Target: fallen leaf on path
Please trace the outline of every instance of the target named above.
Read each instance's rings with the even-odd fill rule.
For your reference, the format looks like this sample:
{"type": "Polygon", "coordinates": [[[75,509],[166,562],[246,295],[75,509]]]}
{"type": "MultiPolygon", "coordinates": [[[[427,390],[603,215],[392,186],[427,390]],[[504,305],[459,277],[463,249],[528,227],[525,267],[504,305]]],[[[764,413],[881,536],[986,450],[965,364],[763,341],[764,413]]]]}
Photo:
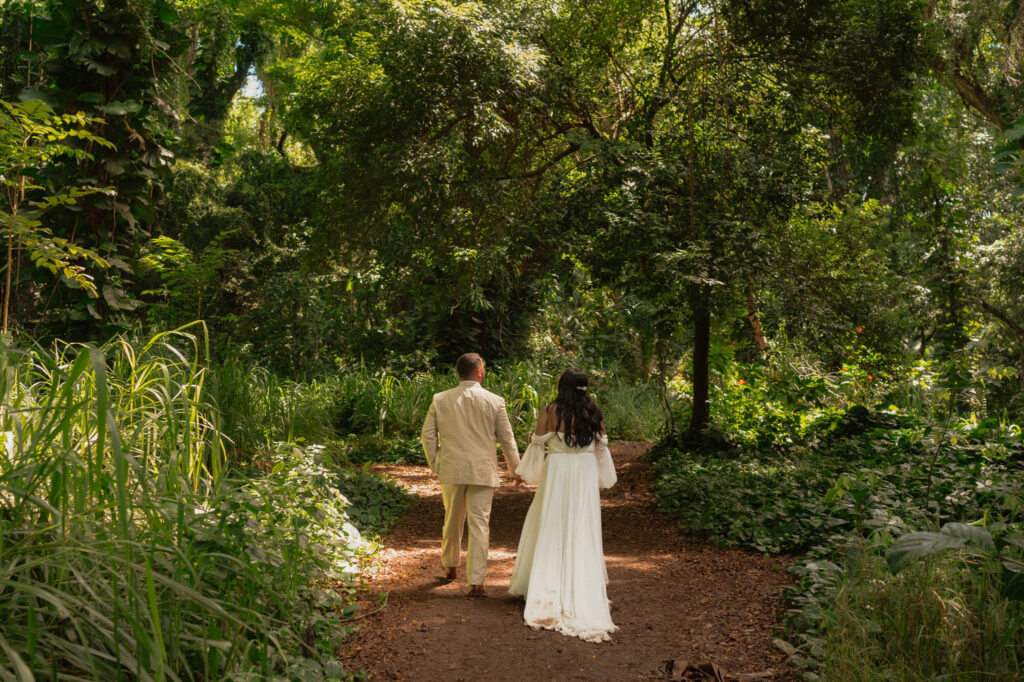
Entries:
{"type": "MultiPolygon", "coordinates": [[[[515,680],[611,680],[647,679],[696,682],[791,681],[796,671],[790,663],[768,673],[726,674],[721,670],[761,671],[781,665],[782,656],[772,648],[772,636],[780,634],[783,605],[780,589],[792,580],[772,567],[786,562],[735,549],[722,548],[680,532],[678,522],[659,513],[653,506],[654,473],[649,462],[641,456],[646,444],[612,445],[619,471],[619,486],[602,493],[602,518],[614,621],[621,629],[614,643],[595,645],[549,631],[532,631],[522,623],[522,602],[503,595],[515,557],[515,547],[533,492],[498,493],[491,522],[491,598],[465,605],[463,582],[437,587],[428,575],[437,572],[443,511],[437,480],[419,466],[378,466],[375,471],[393,476],[422,498],[384,539],[385,548],[378,556],[379,569],[365,583],[366,590],[391,592],[388,607],[365,625],[357,639],[339,647],[349,671],[365,670],[370,679],[401,681],[476,679],[515,680]],[[680,655],[670,677],[662,670],[651,669],[670,651],[680,655]],[[684,660],[717,662],[703,669],[684,660]]],[[[365,597],[364,609],[374,608],[376,593],[365,597]]]]}

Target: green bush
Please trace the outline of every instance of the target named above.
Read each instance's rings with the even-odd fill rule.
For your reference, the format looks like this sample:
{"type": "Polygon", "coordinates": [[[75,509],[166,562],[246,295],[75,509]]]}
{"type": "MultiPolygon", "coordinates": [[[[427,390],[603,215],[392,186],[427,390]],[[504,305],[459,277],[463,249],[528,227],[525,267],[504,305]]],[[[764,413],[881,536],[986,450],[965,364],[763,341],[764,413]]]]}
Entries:
{"type": "Polygon", "coordinates": [[[335,480],[336,486],[348,501],[347,513],[353,523],[362,533],[378,535],[389,529],[407,510],[415,496],[407,492],[394,481],[369,473],[365,469],[341,470],[335,480]]]}
{"type": "Polygon", "coordinates": [[[101,348],[60,346],[54,354],[5,346],[0,357],[0,423],[5,437],[0,465],[0,650],[0,670],[7,678],[64,677],[95,679],[233,679],[315,673],[321,678],[346,676],[331,651],[348,629],[343,617],[351,600],[345,588],[359,569],[360,558],[374,548],[347,519],[348,504],[313,450],[281,445],[269,454],[270,473],[246,475],[228,470],[219,413],[211,398],[201,339],[182,329],[141,342],[120,338],[101,348]]]}
{"type": "MultiPolygon", "coordinates": [[[[805,678],[829,680],[864,680],[1017,679],[1024,664],[1024,603],[1004,597],[1000,587],[1000,566],[976,556],[939,557],[913,564],[898,574],[890,572],[877,547],[868,542],[851,546],[841,564],[819,559],[813,562],[812,572],[818,574],[819,584],[830,584],[813,614],[817,617],[798,635],[802,652],[798,659],[806,667],[805,678]]],[[[806,607],[800,615],[810,615],[806,607]]]]}
{"type": "Polygon", "coordinates": [[[988,524],[989,528],[1022,528],[1024,493],[1024,449],[1018,428],[964,421],[951,428],[917,422],[901,413],[852,409],[840,417],[820,422],[821,431],[807,444],[765,451],[735,447],[711,455],[678,447],[684,440],[662,442],[655,451],[658,504],[687,527],[723,544],[744,546],[763,552],[808,552],[790,567],[799,580],[789,595],[793,608],[790,622],[801,649],[798,659],[809,679],[937,679],[942,675],[984,674],[997,680],[1024,660],[1024,623],[1020,606],[999,595],[1000,568],[978,572],[971,559],[945,562],[943,570],[914,568],[896,577],[884,569],[881,553],[897,536],[950,521],[988,524]],[[956,631],[937,632],[925,642],[915,643],[921,632],[942,627],[940,610],[956,609],[956,631]]]}
{"type": "Polygon", "coordinates": [[[426,464],[425,454],[418,437],[387,436],[375,434],[353,435],[336,442],[332,442],[330,450],[333,454],[336,461],[340,466],[347,467],[376,463],[381,464],[426,464]]]}
{"type": "Polygon", "coordinates": [[[776,355],[760,366],[742,365],[726,354],[715,366],[711,428],[701,434],[668,433],[651,452],[657,474],[657,503],[686,527],[723,544],[744,546],[759,551],[804,553],[790,567],[799,580],[791,592],[790,636],[800,648],[796,659],[807,679],[929,679],[977,677],[1013,680],[1024,652],[1021,606],[999,592],[1009,566],[984,557],[930,559],[895,576],[886,567],[881,554],[899,537],[952,522],[976,524],[998,532],[1020,530],[1024,515],[1024,448],[1019,427],[993,418],[946,417],[935,394],[944,392],[945,410],[958,404],[963,374],[953,367],[946,378],[925,362],[900,375],[872,365],[877,359],[863,357],[830,373],[812,364],[776,355]],[[882,401],[871,408],[858,400],[898,399],[914,407],[913,414],[882,401]],[[951,625],[941,623],[944,610],[951,625]]]}
{"type": "MultiPolygon", "coordinates": [[[[396,461],[393,449],[409,453],[405,461],[423,461],[409,442],[418,440],[433,394],[455,387],[458,380],[451,371],[423,371],[401,375],[374,373],[363,365],[341,368],[338,372],[302,382],[280,379],[268,370],[236,360],[225,361],[214,370],[212,393],[222,413],[223,431],[230,440],[230,448],[243,460],[277,441],[315,443],[343,441],[342,448],[351,463],[396,461]],[[376,433],[379,439],[352,440],[351,436],[368,437],[376,433]],[[371,453],[377,453],[382,459],[370,460],[371,453]]],[[[610,372],[595,372],[594,394],[604,410],[610,437],[640,440],[653,439],[662,428],[663,416],[656,385],[629,380],[610,372]]],[[[532,363],[520,363],[490,368],[484,386],[504,397],[516,437],[524,442],[534,428],[540,407],[554,397],[555,375],[532,363]]]]}

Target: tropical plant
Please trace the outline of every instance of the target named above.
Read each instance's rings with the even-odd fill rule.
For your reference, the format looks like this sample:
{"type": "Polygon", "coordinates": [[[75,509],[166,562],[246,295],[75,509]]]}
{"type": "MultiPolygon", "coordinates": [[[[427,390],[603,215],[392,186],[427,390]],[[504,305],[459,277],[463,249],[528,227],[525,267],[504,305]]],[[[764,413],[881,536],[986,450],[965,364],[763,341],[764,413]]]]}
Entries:
{"type": "Polygon", "coordinates": [[[136,342],[121,337],[102,348],[66,345],[54,352],[5,346],[0,357],[0,424],[5,435],[0,466],[0,608],[0,672],[10,679],[63,675],[101,679],[207,679],[249,675],[292,674],[315,667],[321,674],[344,675],[333,657],[332,644],[347,631],[340,615],[350,593],[324,587],[324,578],[347,584],[360,571],[360,557],[373,548],[347,520],[348,503],[335,487],[336,478],[317,462],[318,452],[285,445],[275,449],[270,474],[245,477],[227,471],[220,417],[211,400],[204,344],[195,326],[136,342]]]}
{"type": "Polygon", "coordinates": [[[0,208],[0,229],[7,238],[2,316],[2,333],[8,333],[13,289],[19,282],[15,271],[20,264],[23,250],[36,267],[44,268],[68,286],[81,289],[94,298],[98,295],[96,284],[82,263],[108,267],[108,262],[95,251],[76,244],[67,238],[55,236],[52,227],[43,226],[47,213],[57,207],[74,205],[83,197],[96,193],[112,194],[110,189],[87,184],[53,190],[42,185],[47,168],[64,156],[82,161],[94,159],[85,147],[93,145],[113,149],[113,144],[88,129],[98,121],[81,113],[57,115],[44,101],[30,100],[20,103],[0,102],[0,165],[6,169],[0,176],[4,206],[0,208]]]}
{"type": "Polygon", "coordinates": [[[1019,550],[1024,549],[1024,533],[1016,531],[994,533],[984,528],[955,522],[944,524],[938,532],[922,531],[902,535],[886,551],[885,558],[893,572],[900,571],[912,562],[934,554],[955,550],[972,551],[988,560],[980,564],[990,571],[995,564],[1000,567],[1002,594],[1011,600],[1024,601],[1024,554],[1019,550]]]}

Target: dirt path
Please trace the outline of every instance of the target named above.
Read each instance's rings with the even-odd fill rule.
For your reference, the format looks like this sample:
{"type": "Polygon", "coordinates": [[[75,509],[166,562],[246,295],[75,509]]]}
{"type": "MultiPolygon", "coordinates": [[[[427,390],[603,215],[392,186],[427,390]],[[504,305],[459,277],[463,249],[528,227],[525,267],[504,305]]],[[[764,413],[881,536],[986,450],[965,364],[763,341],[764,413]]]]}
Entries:
{"type": "Polygon", "coordinates": [[[379,466],[374,470],[392,476],[421,498],[385,539],[380,568],[369,589],[391,593],[386,609],[364,620],[362,634],[344,643],[345,665],[350,670],[366,669],[372,680],[651,680],[665,660],[716,663],[725,673],[768,673],[759,679],[792,679],[782,655],[770,647],[782,608],[781,589],[790,582],[781,561],[743,551],[725,549],[683,535],[673,520],[652,510],[651,470],[643,454],[647,444],[619,442],[611,446],[619,477],[616,487],[602,492],[603,532],[613,619],[620,629],[611,643],[591,644],[547,630],[535,631],[522,623],[522,601],[506,595],[521,527],[535,488],[504,485],[496,492],[492,511],[488,599],[469,599],[463,572],[454,584],[440,584],[440,534],[443,512],[439,486],[428,468],[419,466],[379,466]]]}

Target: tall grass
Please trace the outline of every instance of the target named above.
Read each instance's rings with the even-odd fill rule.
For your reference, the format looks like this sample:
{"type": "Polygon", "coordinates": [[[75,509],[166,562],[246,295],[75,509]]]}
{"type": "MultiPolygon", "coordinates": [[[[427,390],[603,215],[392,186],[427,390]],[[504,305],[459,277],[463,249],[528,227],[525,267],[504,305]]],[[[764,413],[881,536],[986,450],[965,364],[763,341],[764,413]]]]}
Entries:
{"type": "MultiPolygon", "coordinates": [[[[302,605],[311,593],[309,565],[292,547],[310,533],[300,514],[282,514],[280,530],[266,531],[269,510],[259,491],[274,497],[287,487],[231,480],[225,474],[225,446],[203,359],[206,352],[196,325],[138,342],[120,338],[100,349],[66,344],[51,351],[2,347],[0,354],[0,426],[4,437],[0,468],[0,672],[2,679],[182,680],[219,679],[249,675],[265,678],[307,653],[311,609],[302,605]]],[[[358,533],[349,533],[350,546],[358,545],[358,533]]]]}
{"type": "Polygon", "coordinates": [[[822,658],[821,679],[850,681],[893,680],[1021,680],[1024,676],[1024,605],[1002,597],[998,579],[999,567],[979,571],[979,559],[960,556],[945,556],[918,563],[893,576],[876,552],[865,552],[849,565],[841,579],[834,603],[823,612],[822,635],[817,652],[822,658]]]}
{"type": "MultiPolygon", "coordinates": [[[[458,384],[454,372],[423,372],[400,376],[375,373],[365,366],[342,370],[335,375],[301,383],[281,379],[264,370],[230,362],[218,368],[214,379],[225,432],[235,448],[243,452],[255,451],[277,441],[301,440],[319,443],[353,434],[372,434],[408,438],[418,437],[433,395],[458,384]]],[[[664,420],[656,385],[629,380],[610,373],[597,373],[593,391],[604,412],[611,437],[637,440],[652,439],[658,435],[664,420]]],[[[553,398],[557,374],[546,370],[538,363],[522,362],[489,368],[483,385],[504,398],[515,434],[523,441],[534,427],[539,409],[553,398]]]]}
{"type": "Polygon", "coordinates": [[[641,382],[615,377],[601,380],[594,392],[604,414],[610,437],[628,440],[653,440],[662,435],[665,419],[658,387],[654,382],[641,382]]]}

